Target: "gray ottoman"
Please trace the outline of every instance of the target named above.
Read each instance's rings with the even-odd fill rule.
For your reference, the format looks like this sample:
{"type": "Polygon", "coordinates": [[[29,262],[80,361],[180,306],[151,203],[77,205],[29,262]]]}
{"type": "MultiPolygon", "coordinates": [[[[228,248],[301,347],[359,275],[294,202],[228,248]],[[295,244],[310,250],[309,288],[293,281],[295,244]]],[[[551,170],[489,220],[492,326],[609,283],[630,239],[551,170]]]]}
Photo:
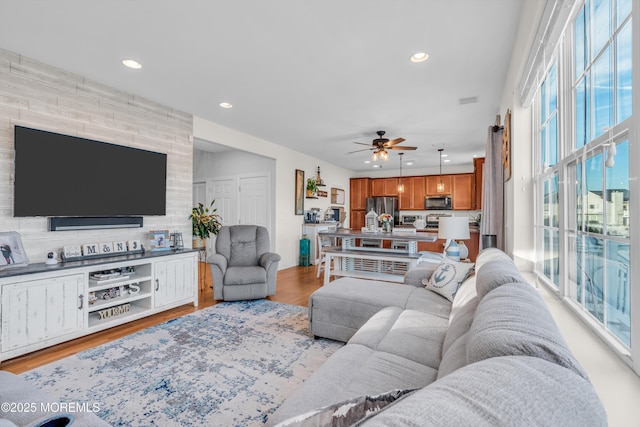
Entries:
{"type": "Polygon", "coordinates": [[[311,333],[315,336],[346,342],[354,335],[356,331],[376,313],[386,307],[394,307],[417,310],[448,319],[452,303],[445,298],[424,288],[403,284],[352,278],[340,278],[317,290],[310,296],[308,308],[311,333]]]}

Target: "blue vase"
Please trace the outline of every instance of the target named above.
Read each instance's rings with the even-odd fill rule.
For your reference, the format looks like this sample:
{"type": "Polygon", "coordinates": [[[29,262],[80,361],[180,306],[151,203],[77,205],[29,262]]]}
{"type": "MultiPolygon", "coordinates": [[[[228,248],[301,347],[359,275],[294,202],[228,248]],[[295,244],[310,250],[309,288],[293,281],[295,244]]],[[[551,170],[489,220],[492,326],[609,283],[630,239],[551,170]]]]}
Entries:
{"type": "Polygon", "coordinates": [[[460,261],[460,253],[458,245],[453,239],[450,244],[447,248],[446,251],[447,257],[455,261],[460,261]]]}

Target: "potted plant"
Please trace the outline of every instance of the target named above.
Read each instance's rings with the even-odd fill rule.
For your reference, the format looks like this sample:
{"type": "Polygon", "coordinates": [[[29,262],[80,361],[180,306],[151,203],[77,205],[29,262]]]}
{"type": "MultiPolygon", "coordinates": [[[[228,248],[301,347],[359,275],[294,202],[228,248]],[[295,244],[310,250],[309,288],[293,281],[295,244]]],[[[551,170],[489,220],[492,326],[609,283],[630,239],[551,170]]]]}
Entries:
{"type": "Polygon", "coordinates": [[[307,181],[306,192],[306,196],[309,197],[314,197],[317,192],[317,184],[315,179],[313,178],[308,178],[307,181]]]}
{"type": "Polygon", "coordinates": [[[192,232],[194,239],[193,248],[203,248],[206,244],[206,239],[210,237],[211,234],[217,235],[219,230],[222,226],[221,221],[221,217],[215,213],[217,209],[213,208],[215,198],[206,209],[202,203],[198,203],[198,206],[194,207],[189,218],[192,222],[192,232]]]}

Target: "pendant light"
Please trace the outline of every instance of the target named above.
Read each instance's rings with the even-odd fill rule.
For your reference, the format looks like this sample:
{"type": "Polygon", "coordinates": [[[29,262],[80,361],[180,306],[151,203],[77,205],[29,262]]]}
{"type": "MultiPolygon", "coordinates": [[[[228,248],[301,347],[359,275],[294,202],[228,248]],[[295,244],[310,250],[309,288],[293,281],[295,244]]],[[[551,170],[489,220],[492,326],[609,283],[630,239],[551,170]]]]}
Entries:
{"type": "Polygon", "coordinates": [[[402,178],[402,171],[403,161],[402,157],[404,153],[400,152],[402,153],[399,153],[400,163],[400,177],[397,190],[398,190],[398,193],[403,193],[404,191],[404,186],[402,178]]]}
{"type": "Polygon", "coordinates": [[[437,187],[437,192],[440,193],[444,191],[444,185],[442,179],[442,153],[444,149],[440,148],[439,150],[438,148],[440,165],[439,181],[437,187]]]}

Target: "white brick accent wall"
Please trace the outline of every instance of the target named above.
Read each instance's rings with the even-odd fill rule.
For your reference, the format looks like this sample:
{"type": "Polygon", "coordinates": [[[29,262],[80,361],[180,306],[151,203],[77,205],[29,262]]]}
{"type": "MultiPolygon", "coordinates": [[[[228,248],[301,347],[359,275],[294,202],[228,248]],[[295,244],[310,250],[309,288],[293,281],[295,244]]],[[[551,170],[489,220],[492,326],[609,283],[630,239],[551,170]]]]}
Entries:
{"type": "MultiPolygon", "coordinates": [[[[139,239],[146,247],[147,231],[159,229],[182,232],[186,247],[190,245],[191,227],[188,218],[192,206],[193,146],[192,141],[193,119],[191,115],[159,104],[5,50],[0,49],[0,231],[16,231],[21,234],[24,247],[31,262],[44,262],[49,251],[59,252],[66,245],[139,239]],[[22,126],[160,152],[167,154],[167,216],[145,216],[143,229],[119,229],[48,232],[47,217],[13,218],[14,148],[14,125],[22,126]]],[[[55,178],[42,176],[43,185],[56,185],[55,178]]]]}

